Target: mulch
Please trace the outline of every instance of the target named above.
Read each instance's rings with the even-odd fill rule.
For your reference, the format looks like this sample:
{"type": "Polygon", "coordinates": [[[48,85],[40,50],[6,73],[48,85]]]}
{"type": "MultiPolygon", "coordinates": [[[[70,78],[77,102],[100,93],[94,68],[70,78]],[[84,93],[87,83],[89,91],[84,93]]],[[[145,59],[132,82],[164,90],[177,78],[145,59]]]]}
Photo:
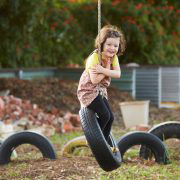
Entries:
{"type": "MultiPolygon", "coordinates": [[[[56,78],[41,79],[31,80],[22,80],[14,78],[10,78],[6,79],[1,77],[0,82],[1,80],[0,87],[0,91],[6,90],[10,90],[10,94],[16,97],[23,99],[30,100],[32,104],[36,104],[46,112],[51,111],[54,107],[59,109],[63,115],[68,112],[78,114],[80,107],[78,99],[76,94],[78,85],[78,81],[72,80],[64,80],[56,78]]],[[[122,92],[116,88],[111,86],[108,90],[110,104],[115,117],[115,122],[117,122],[120,126],[124,127],[124,125],[120,108],[119,103],[129,101],[134,101],[131,95],[126,92],[122,92]]],[[[162,122],[167,121],[180,121],[180,109],[170,109],[164,108],[160,109],[150,103],[149,116],[149,121],[151,125],[162,122]]]]}

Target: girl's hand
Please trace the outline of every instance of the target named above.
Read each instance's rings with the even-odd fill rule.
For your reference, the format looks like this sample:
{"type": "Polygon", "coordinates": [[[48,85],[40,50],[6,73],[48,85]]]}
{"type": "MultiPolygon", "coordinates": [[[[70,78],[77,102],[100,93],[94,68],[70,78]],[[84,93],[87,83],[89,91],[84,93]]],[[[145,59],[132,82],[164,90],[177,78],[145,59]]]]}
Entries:
{"type": "Polygon", "coordinates": [[[100,65],[98,65],[100,64],[96,65],[96,69],[97,73],[103,73],[104,68],[100,65]]]}
{"type": "Polygon", "coordinates": [[[98,64],[94,67],[92,68],[91,69],[92,73],[97,74],[103,73],[104,68],[102,66],[98,64]]]}

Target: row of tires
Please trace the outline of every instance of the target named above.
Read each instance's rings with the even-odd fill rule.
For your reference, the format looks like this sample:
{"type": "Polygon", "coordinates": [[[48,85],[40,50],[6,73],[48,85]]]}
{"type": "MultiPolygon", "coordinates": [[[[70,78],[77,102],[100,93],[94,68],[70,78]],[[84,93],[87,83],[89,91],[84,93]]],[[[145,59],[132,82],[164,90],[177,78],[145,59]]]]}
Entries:
{"type": "Polygon", "coordinates": [[[140,149],[140,157],[147,159],[153,154],[157,163],[167,164],[169,161],[167,151],[163,141],[167,139],[176,137],[176,138],[180,139],[180,122],[168,122],[160,124],[152,129],[148,133],[142,132],[132,132],[128,133],[121,137],[117,144],[111,134],[110,142],[106,141],[100,128],[96,118],[96,114],[88,108],[82,108],[79,113],[82,126],[88,144],[101,168],[106,171],[111,171],[119,167],[123,159],[123,156],[128,149],[135,145],[142,145],[140,149]],[[118,147],[120,152],[113,153],[110,146],[118,147]]]}
{"type": "MultiPolygon", "coordinates": [[[[121,137],[118,142],[115,141],[113,135],[111,134],[108,142],[106,141],[98,124],[96,118],[96,114],[92,111],[86,108],[82,108],[80,111],[80,116],[82,127],[84,131],[85,136],[80,137],[76,138],[69,143],[64,147],[64,151],[70,151],[74,148],[73,143],[77,145],[74,141],[79,141],[79,146],[87,146],[86,139],[92,152],[100,166],[103,170],[107,171],[111,171],[119,167],[122,161],[124,155],[128,149],[135,145],[141,145],[139,153],[140,157],[147,159],[154,154],[155,161],[159,163],[167,164],[169,161],[166,148],[162,141],[171,138],[176,138],[180,139],[180,122],[168,122],[160,124],[156,126],[147,133],[143,132],[132,132],[128,133],[121,137]],[[112,151],[111,147],[119,148],[119,151],[115,152],[112,151]]],[[[48,158],[54,160],[57,158],[55,149],[49,140],[45,136],[32,132],[27,131],[23,131],[12,135],[5,140],[1,145],[0,141],[0,164],[2,165],[6,164],[10,162],[12,153],[16,148],[22,144],[29,144],[33,145],[39,149],[42,154],[44,158],[48,158]]]]}

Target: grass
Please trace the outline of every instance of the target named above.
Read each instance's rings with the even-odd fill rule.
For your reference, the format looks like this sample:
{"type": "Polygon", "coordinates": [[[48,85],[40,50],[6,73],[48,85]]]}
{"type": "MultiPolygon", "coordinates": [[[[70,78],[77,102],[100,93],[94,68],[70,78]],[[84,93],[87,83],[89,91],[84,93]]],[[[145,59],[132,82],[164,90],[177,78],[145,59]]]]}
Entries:
{"type": "MultiPolygon", "coordinates": [[[[179,171],[180,173],[180,144],[179,140],[175,139],[172,141],[168,140],[166,143],[170,156],[171,164],[166,165],[162,165],[158,164],[151,160],[143,160],[138,157],[138,147],[133,147],[129,149],[124,158],[125,160],[118,169],[110,172],[106,172],[101,169],[97,163],[94,157],[89,155],[90,151],[86,148],[80,149],[79,147],[75,152],[75,154],[68,157],[61,157],[60,154],[62,147],[70,140],[78,136],[84,135],[82,131],[77,131],[79,132],[74,132],[60,135],[56,134],[50,138],[51,141],[54,145],[57,151],[58,157],[57,161],[44,160],[38,150],[29,145],[23,145],[17,148],[17,153],[21,155],[17,159],[13,159],[12,162],[5,166],[0,166],[0,180],[13,180],[19,179],[32,180],[36,179],[41,180],[59,179],[76,180],[94,180],[124,180],[128,179],[149,180],[162,180],[166,179],[179,180],[180,176],[179,171]]],[[[127,131],[114,128],[113,130],[113,134],[117,140],[121,136],[127,132],[127,131]]]]}

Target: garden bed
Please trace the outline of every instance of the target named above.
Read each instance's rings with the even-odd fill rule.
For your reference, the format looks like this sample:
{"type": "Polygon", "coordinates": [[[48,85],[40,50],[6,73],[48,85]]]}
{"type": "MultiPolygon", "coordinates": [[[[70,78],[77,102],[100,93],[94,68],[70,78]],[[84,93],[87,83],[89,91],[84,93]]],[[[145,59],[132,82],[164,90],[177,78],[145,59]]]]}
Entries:
{"type": "MultiPolygon", "coordinates": [[[[16,97],[23,99],[29,100],[32,104],[36,104],[46,112],[51,111],[54,107],[58,109],[61,113],[63,115],[68,112],[78,114],[80,107],[78,99],[76,94],[78,85],[78,81],[70,80],[62,80],[55,78],[35,80],[22,80],[10,78],[11,79],[0,79],[1,82],[0,87],[0,91],[5,90],[10,90],[10,94],[16,97]]],[[[126,92],[122,92],[112,86],[108,89],[110,102],[115,118],[115,122],[117,122],[120,127],[124,128],[124,125],[119,105],[120,102],[131,101],[134,99],[126,92]]],[[[174,109],[162,108],[160,109],[150,104],[149,122],[151,126],[152,125],[162,122],[167,121],[180,121],[180,109],[174,109]]]]}

